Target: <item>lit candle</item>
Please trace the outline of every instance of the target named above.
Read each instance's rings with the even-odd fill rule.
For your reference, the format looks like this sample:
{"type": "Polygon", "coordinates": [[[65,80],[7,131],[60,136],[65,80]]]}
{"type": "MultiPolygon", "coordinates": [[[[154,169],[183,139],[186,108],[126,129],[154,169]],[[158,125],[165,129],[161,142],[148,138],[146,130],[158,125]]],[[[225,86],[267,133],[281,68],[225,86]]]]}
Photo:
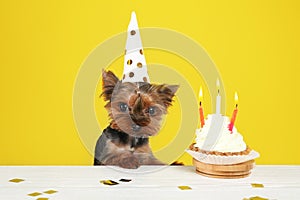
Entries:
{"type": "Polygon", "coordinates": [[[235,94],[235,98],[234,96],[235,100],[235,108],[233,112],[229,126],[228,125],[229,131],[230,131],[232,132],[236,118],[238,110],[238,96],[236,91],[235,94]]]}
{"type": "Polygon", "coordinates": [[[203,94],[202,87],[200,87],[199,96],[199,103],[200,107],[199,110],[200,118],[201,128],[205,125],[204,116],[203,108],[202,106],[203,94]]]}
{"type": "Polygon", "coordinates": [[[221,103],[220,88],[220,83],[218,78],[216,83],[217,87],[217,92],[218,92],[216,100],[216,114],[221,114],[220,110],[221,108],[221,103]]]}

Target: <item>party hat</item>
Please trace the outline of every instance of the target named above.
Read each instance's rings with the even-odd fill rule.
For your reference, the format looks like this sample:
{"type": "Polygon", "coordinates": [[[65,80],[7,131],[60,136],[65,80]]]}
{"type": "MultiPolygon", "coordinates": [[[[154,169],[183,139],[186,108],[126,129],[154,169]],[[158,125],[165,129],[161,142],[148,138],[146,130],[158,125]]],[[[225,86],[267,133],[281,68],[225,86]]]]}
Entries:
{"type": "Polygon", "coordinates": [[[132,12],[131,17],[131,19],[128,28],[127,35],[127,39],[125,52],[124,65],[123,78],[122,82],[150,82],[150,80],[147,71],[147,67],[145,57],[143,53],[143,49],[139,30],[135,12],[132,12]]]}

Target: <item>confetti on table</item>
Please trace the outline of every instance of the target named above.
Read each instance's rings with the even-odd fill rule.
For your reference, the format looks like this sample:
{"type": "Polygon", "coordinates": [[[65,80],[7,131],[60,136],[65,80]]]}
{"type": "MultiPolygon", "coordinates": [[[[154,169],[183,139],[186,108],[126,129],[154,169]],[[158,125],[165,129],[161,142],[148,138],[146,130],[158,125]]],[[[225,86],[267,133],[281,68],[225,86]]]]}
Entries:
{"type": "Polygon", "coordinates": [[[175,162],[171,163],[171,165],[180,166],[184,166],[184,163],[179,161],[173,161],[175,162]]]}
{"type": "Polygon", "coordinates": [[[255,188],[263,188],[265,186],[263,184],[255,183],[251,183],[252,187],[255,188]]]}
{"type": "Polygon", "coordinates": [[[184,190],[191,190],[192,188],[188,186],[178,186],[179,189],[184,190]]]}
{"type": "Polygon", "coordinates": [[[99,182],[105,185],[115,185],[120,184],[116,182],[111,180],[102,180],[99,182]]]}
{"type": "Polygon", "coordinates": [[[256,197],[245,198],[242,200],[269,200],[267,198],[263,198],[258,196],[254,196],[256,197]]]}
{"type": "Polygon", "coordinates": [[[58,191],[52,190],[46,190],[48,191],[44,191],[43,193],[50,194],[56,193],[58,191]]]}
{"type": "Polygon", "coordinates": [[[16,179],[12,179],[8,181],[10,182],[19,183],[24,181],[24,179],[14,178],[16,179]]]}
{"type": "Polygon", "coordinates": [[[124,182],[129,182],[133,180],[129,179],[122,179],[124,178],[120,179],[119,181],[124,182]]]}
{"type": "Polygon", "coordinates": [[[34,192],[27,195],[30,196],[38,196],[42,194],[38,192],[34,192]]]}
{"type": "Polygon", "coordinates": [[[48,200],[50,198],[46,198],[42,197],[44,198],[39,198],[36,200],[48,200]]]}

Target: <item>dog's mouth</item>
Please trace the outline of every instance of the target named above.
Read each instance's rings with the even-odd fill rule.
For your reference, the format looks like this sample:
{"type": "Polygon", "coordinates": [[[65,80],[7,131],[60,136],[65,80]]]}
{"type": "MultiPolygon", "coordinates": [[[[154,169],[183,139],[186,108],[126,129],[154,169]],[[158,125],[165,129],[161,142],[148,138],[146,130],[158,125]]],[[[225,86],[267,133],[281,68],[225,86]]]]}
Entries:
{"type": "Polygon", "coordinates": [[[119,117],[115,117],[118,118],[114,120],[113,123],[115,128],[118,129],[123,132],[135,137],[146,137],[155,136],[158,132],[160,128],[161,127],[157,124],[151,123],[151,121],[141,120],[142,121],[137,121],[131,118],[131,120],[130,120],[127,118],[119,117]]]}
{"type": "Polygon", "coordinates": [[[149,127],[144,126],[140,126],[136,124],[133,124],[130,128],[130,126],[127,127],[123,130],[122,131],[132,136],[140,138],[147,138],[153,136],[154,136],[158,133],[149,127]]]}

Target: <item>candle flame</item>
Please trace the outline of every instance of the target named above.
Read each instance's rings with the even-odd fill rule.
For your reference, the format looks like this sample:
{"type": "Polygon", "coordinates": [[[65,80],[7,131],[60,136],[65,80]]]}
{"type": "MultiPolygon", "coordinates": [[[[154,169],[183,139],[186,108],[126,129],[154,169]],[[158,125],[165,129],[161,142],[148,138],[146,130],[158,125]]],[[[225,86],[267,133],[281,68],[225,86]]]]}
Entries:
{"type": "Polygon", "coordinates": [[[218,95],[220,92],[220,82],[218,78],[217,77],[216,84],[218,95]]]}
{"type": "Polygon", "coordinates": [[[203,93],[202,86],[200,87],[199,96],[199,97],[200,102],[203,98],[203,93]]]}
{"type": "Polygon", "coordinates": [[[234,97],[235,102],[236,106],[238,103],[238,95],[236,91],[234,97]]]}

